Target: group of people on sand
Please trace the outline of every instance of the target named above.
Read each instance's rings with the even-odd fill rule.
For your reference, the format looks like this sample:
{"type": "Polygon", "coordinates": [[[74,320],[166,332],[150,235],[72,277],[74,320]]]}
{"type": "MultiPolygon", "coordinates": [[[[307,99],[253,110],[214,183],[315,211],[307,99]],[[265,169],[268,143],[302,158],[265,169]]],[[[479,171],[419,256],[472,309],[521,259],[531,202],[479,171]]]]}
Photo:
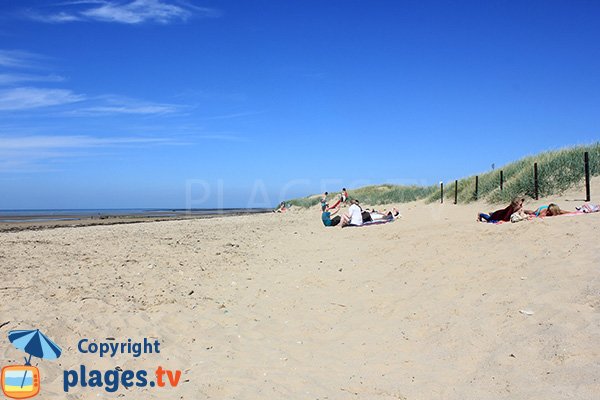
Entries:
{"type": "MultiPolygon", "coordinates": [[[[325,227],[341,226],[360,226],[366,223],[380,222],[389,222],[401,216],[398,210],[394,208],[390,211],[378,211],[374,209],[363,210],[358,199],[350,199],[347,191],[344,187],[332,206],[327,202],[328,192],[323,193],[320,200],[321,215],[322,221],[325,227]],[[348,210],[343,215],[336,215],[344,204],[349,204],[348,210]]],[[[600,205],[585,202],[581,207],[576,207],[576,211],[567,211],[562,209],[555,203],[540,206],[535,210],[527,210],[523,208],[525,197],[515,197],[507,207],[490,213],[477,213],[477,222],[495,223],[524,221],[539,217],[548,217],[566,214],[591,213],[600,212],[600,205]]],[[[291,207],[283,201],[274,212],[283,213],[291,207]]]]}
{"type": "Polygon", "coordinates": [[[512,201],[506,208],[492,212],[493,213],[478,213],[477,217],[477,221],[491,223],[508,222],[510,221],[515,222],[538,217],[548,217],[573,213],[570,211],[562,210],[557,204],[551,203],[547,205],[543,205],[534,210],[527,210],[523,208],[525,198],[521,197],[515,197],[512,201]]]}
{"type": "Polygon", "coordinates": [[[341,227],[350,226],[360,226],[367,222],[380,221],[392,221],[400,215],[399,211],[395,208],[391,211],[385,211],[381,212],[374,210],[363,210],[358,199],[350,199],[345,188],[343,188],[339,197],[335,203],[330,206],[327,202],[327,196],[330,194],[326,191],[321,198],[322,221],[325,227],[339,226],[341,227]],[[350,204],[347,212],[341,215],[333,216],[340,211],[341,205],[346,203],[350,204]]]}

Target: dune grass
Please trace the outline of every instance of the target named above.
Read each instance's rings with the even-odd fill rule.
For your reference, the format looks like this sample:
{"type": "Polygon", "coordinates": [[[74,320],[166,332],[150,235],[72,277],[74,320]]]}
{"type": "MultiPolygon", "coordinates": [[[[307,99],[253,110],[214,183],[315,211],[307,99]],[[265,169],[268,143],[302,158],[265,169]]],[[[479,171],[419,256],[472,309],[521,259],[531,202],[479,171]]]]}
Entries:
{"type": "MultiPolygon", "coordinates": [[[[364,204],[374,205],[383,204],[408,202],[423,199],[436,190],[438,186],[420,186],[414,185],[410,186],[383,184],[363,187],[349,191],[349,197],[358,199],[364,204]]],[[[295,206],[304,207],[311,207],[320,203],[321,195],[312,195],[307,197],[290,200],[285,202],[295,206]]],[[[330,192],[327,199],[331,203],[340,196],[341,192],[330,192]]]]}
{"type": "Polygon", "coordinates": [[[414,185],[410,186],[386,184],[378,185],[368,186],[349,191],[349,197],[359,199],[361,203],[373,205],[396,203],[402,203],[409,202],[421,199],[429,195],[437,190],[437,186],[420,186],[414,185]]]}
{"type": "MultiPolygon", "coordinates": [[[[584,191],[584,151],[589,153],[590,176],[600,175],[600,143],[587,146],[579,146],[554,151],[550,151],[527,157],[489,172],[479,174],[478,191],[478,199],[483,199],[493,203],[501,203],[508,202],[516,196],[534,197],[534,163],[538,163],[538,193],[540,197],[545,197],[559,194],[580,184],[584,191]],[[502,191],[500,189],[500,171],[503,171],[504,182],[502,191]]],[[[458,180],[458,203],[467,203],[475,200],[475,175],[458,180]]],[[[455,181],[445,182],[445,192],[444,196],[446,201],[453,201],[455,193],[455,181]]],[[[439,187],[436,192],[430,194],[427,199],[431,202],[440,200],[439,187]]]]}
{"type": "MultiPolygon", "coordinates": [[[[600,142],[586,146],[579,146],[545,152],[524,158],[488,172],[478,174],[478,194],[477,199],[495,203],[505,203],[510,201],[513,197],[522,196],[534,197],[534,163],[538,163],[538,189],[540,197],[556,195],[581,184],[583,194],[584,188],[584,151],[589,153],[590,176],[600,176],[600,142]],[[503,171],[503,190],[500,190],[500,171],[503,171]]],[[[438,185],[428,186],[410,186],[383,184],[362,187],[357,189],[348,190],[350,197],[359,199],[361,203],[373,205],[395,203],[401,203],[424,199],[429,202],[440,201],[440,190],[438,185]]],[[[458,203],[466,203],[475,201],[475,175],[458,180],[458,203]]],[[[321,195],[312,195],[307,197],[291,200],[287,203],[301,207],[310,207],[319,203],[321,195]]],[[[455,194],[455,181],[444,182],[444,201],[453,201],[455,194]]],[[[337,195],[340,193],[330,193],[329,200],[337,195]]]]}
{"type": "Polygon", "coordinates": [[[290,205],[295,206],[306,208],[314,206],[318,204],[319,204],[321,196],[319,195],[313,195],[305,197],[294,199],[285,202],[290,205]]]}

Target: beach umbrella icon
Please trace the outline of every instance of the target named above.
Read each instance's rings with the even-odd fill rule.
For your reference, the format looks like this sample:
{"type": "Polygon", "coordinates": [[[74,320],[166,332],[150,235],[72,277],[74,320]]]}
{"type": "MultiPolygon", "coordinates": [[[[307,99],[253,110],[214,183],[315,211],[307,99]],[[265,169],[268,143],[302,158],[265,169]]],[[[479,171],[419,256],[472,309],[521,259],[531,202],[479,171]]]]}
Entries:
{"type": "MultiPolygon", "coordinates": [[[[51,360],[59,358],[63,350],[36,328],[35,330],[14,330],[9,332],[8,335],[9,340],[17,349],[25,351],[29,355],[29,359],[25,358],[26,366],[31,366],[30,362],[33,355],[38,358],[51,360]]],[[[26,371],[21,386],[22,387],[26,377],[27,373],[26,371]]]]}
{"type": "Polygon", "coordinates": [[[60,357],[62,351],[61,348],[41,332],[37,329],[35,330],[14,330],[9,332],[8,336],[10,341],[16,348],[24,351],[29,355],[29,359],[26,358],[26,365],[31,365],[30,362],[32,356],[39,358],[52,360],[60,357]]]}

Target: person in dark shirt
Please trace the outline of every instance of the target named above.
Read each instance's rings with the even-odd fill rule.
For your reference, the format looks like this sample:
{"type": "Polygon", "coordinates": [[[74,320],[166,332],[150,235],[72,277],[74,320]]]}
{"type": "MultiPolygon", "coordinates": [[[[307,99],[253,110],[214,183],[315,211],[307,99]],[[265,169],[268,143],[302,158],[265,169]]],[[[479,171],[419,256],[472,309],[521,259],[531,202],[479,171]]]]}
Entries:
{"type": "Polygon", "coordinates": [[[477,221],[482,222],[495,223],[501,221],[506,222],[510,221],[510,218],[513,213],[517,212],[522,209],[525,199],[521,197],[518,197],[513,199],[510,205],[503,209],[494,212],[490,214],[483,213],[479,213],[477,217],[477,221]]]}
{"type": "Polygon", "coordinates": [[[322,206],[322,220],[323,224],[327,227],[331,226],[335,226],[339,224],[341,219],[340,216],[336,216],[333,218],[330,217],[335,214],[340,210],[339,206],[330,208],[327,203],[322,206]]]}

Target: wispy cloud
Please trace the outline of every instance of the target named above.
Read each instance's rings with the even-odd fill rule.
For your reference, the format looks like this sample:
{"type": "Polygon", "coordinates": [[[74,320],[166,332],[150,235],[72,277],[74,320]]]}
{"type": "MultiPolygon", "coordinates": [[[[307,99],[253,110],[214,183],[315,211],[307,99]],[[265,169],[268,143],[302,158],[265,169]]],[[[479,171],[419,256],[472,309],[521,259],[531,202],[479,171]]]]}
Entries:
{"type": "Polygon", "coordinates": [[[120,1],[113,0],[93,1],[74,1],[55,4],[66,9],[53,13],[41,13],[36,10],[29,10],[28,17],[42,22],[53,23],[61,23],[81,21],[96,21],[129,24],[155,23],[164,24],[179,22],[185,22],[194,16],[209,17],[217,17],[221,14],[215,9],[197,6],[184,1],[146,0],[120,1]]]}
{"type": "Polygon", "coordinates": [[[35,19],[43,22],[52,23],[62,23],[80,21],[84,18],[75,14],[64,12],[58,12],[60,13],[42,15],[35,13],[30,15],[35,19]]]}
{"type": "Polygon", "coordinates": [[[91,115],[94,114],[98,115],[99,114],[141,114],[145,115],[150,114],[154,114],[152,115],[171,113],[175,111],[175,108],[170,106],[157,105],[131,106],[124,105],[120,106],[102,106],[83,108],[77,111],[78,113],[91,115]]]}
{"type": "Polygon", "coordinates": [[[38,82],[50,83],[65,82],[65,78],[59,75],[51,73],[29,73],[28,68],[32,60],[42,60],[43,56],[21,51],[14,51],[0,50],[0,112],[9,111],[19,111],[44,108],[46,107],[71,105],[68,110],[62,109],[62,115],[81,116],[134,115],[161,115],[175,113],[185,108],[180,105],[145,101],[117,95],[99,95],[93,96],[79,93],[63,88],[55,88],[23,86],[29,84],[34,84],[38,82]]]}
{"type": "Polygon", "coordinates": [[[185,21],[191,16],[191,12],[184,8],[174,5],[161,2],[157,0],[136,0],[130,3],[123,4],[109,3],[83,11],[81,14],[92,19],[110,22],[117,22],[129,24],[138,24],[143,22],[152,21],[160,23],[167,23],[179,20],[185,21]]]}
{"type": "Polygon", "coordinates": [[[65,78],[61,76],[52,74],[48,75],[22,74],[24,73],[2,73],[0,76],[0,85],[12,85],[25,82],[61,82],[65,80],[65,78]]]}
{"type": "Polygon", "coordinates": [[[114,137],[104,137],[80,135],[33,135],[16,137],[0,136],[0,173],[44,172],[54,170],[54,164],[59,160],[63,161],[69,159],[94,156],[94,149],[128,147],[138,147],[142,146],[176,144],[173,140],[163,138],[126,136],[114,137]]]}
{"type": "Polygon", "coordinates": [[[28,52],[17,50],[0,50],[0,67],[11,68],[30,68],[35,65],[38,60],[39,62],[40,56],[28,52]]]}
{"type": "Polygon", "coordinates": [[[69,90],[63,89],[35,88],[33,87],[19,87],[0,90],[0,111],[11,111],[22,110],[61,105],[78,102],[84,100],[85,96],[77,94],[69,90]]]}
{"type": "MultiPolygon", "coordinates": [[[[156,116],[177,113],[186,107],[181,105],[151,102],[111,95],[98,96],[94,97],[76,93],[67,89],[61,89],[30,87],[14,87],[10,88],[0,89],[0,112],[7,111],[23,111],[54,106],[64,106],[69,105],[68,109],[62,109],[61,116],[89,116],[136,115],[152,115],[156,116]]],[[[61,77],[51,76],[22,76],[6,74],[0,74],[0,86],[4,83],[16,83],[20,80],[55,80],[60,81],[61,77]]]]}
{"type": "Polygon", "coordinates": [[[84,106],[71,112],[72,115],[80,115],[85,116],[96,115],[100,116],[105,115],[125,114],[138,115],[158,115],[174,113],[180,110],[182,106],[171,104],[147,102],[120,96],[109,95],[97,97],[91,101],[95,104],[84,106]]]}
{"type": "Polygon", "coordinates": [[[0,150],[61,149],[76,148],[105,147],[118,145],[137,144],[164,143],[168,140],[161,138],[127,137],[98,137],[88,136],[72,135],[70,136],[37,136],[15,137],[0,137],[0,150]]]}
{"type": "Polygon", "coordinates": [[[196,139],[205,140],[223,141],[238,142],[243,142],[247,141],[247,139],[243,137],[235,135],[227,134],[206,134],[208,135],[204,135],[196,136],[196,139]]]}
{"type": "Polygon", "coordinates": [[[202,118],[205,120],[223,120],[239,118],[243,117],[257,115],[262,114],[266,111],[246,111],[248,112],[243,112],[228,114],[220,115],[209,117],[202,118]]]}
{"type": "Polygon", "coordinates": [[[21,172],[38,172],[41,170],[46,170],[46,168],[41,168],[36,165],[34,157],[28,156],[30,157],[17,159],[15,158],[11,159],[1,158],[0,161],[0,173],[21,172]]]}
{"type": "Polygon", "coordinates": [[[0,147],[0,173],[6,173],[1,177],[6,179],[7,173],[24,172],[47,172],[55,169],[50,165],[55,163],[59,160],[63,160],[74,156],[73,153],[68,153],[61,151],[33,150],[30,149],[21,151],[2,150],[0,147]]]}

